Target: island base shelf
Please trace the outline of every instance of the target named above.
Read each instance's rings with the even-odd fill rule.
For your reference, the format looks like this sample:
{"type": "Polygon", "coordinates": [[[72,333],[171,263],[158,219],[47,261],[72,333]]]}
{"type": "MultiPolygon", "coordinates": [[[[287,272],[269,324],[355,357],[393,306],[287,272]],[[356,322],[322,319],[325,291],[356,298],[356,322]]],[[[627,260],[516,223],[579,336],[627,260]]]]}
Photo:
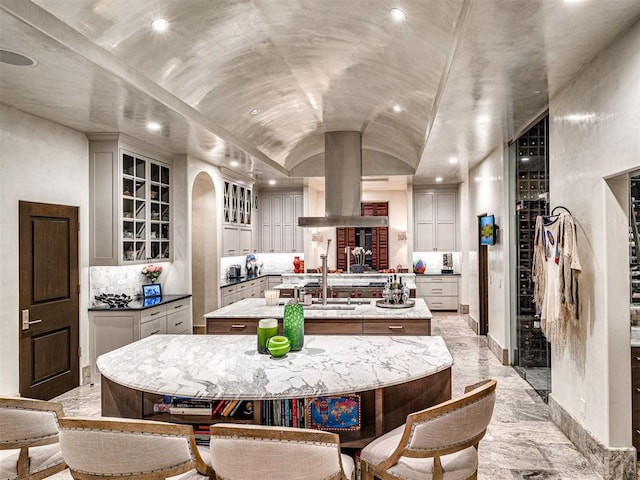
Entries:
{"type": "MultiPolygon", "coordinates": [[[[408,414],[450,400],[452,394],[451,367],[428,376],[387,387],[357,392],[361,397],[361,428],[357,430],[332,430],[340,435],[342,448],[362,448],[376,438],[404,423],[408,414]]],[[[102,376],[101,382],[101,404],[103,416],[154,420],[199,425],[225,422],[261,424],[262,412],[262,400],[254,399],[253,419],[249,416],[229,417],[198,415],[183,415],[153,412],[153,405],[163,395],[145,392],[121,385],[102,376]]]]}

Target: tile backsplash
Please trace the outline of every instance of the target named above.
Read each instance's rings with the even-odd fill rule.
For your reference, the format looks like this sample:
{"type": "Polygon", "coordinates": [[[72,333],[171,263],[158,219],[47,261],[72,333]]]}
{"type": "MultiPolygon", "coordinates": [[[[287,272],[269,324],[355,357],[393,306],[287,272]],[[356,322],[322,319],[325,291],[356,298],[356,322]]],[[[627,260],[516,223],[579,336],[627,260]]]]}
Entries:
{"type": "MultiPolygon", "coordinates": [[[[90,267],[89,271],[90,279],[90,302],[93,302],[96,295],[105,294],[124,294],[135,297],[141,293],[143,283],[144,284],[150,283],[147,278],[141,271],[145,264],[135,264],[137,265],[90,267]]],[[[171,263],[162,262],[163,271],[157,282],[162,285],[163,279],[168,273],[171,263]]]]}
{"type": "MultiPolygon", "coordinates": [[[[277,273],[293,273],[293,262],[295,255],[304,260],[304,253],[255,253],[257,264],[262,266],[260,271],[262,274],[277,273]]],[[[221,265],[220,278],[225,280],[227,271],[229,266],[237,264],[241,266],[242,274],[246,275],[245,256],[235,256],[233,257],[225,257],[221,258],[221,265]]]]}
{"type": "MultiPolygon", "coordinates": [[[[417,260],[422,259],[426,266],[426,270],[425,273],[440,273],[443,266],[443,252],[413,252],[412,258],[412,262],[414,265],[417,260]]],[[[461,273],[461,252],[445,252],[448,253],[452,253],[454,273],[461,273]]]]}

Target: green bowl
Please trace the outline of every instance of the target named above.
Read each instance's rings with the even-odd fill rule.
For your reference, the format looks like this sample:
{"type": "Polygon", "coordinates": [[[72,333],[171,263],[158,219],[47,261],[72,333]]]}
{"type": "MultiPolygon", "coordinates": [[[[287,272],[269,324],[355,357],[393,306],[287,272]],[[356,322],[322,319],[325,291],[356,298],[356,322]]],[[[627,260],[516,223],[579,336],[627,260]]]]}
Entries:
{"type": "Polygon", "coordinates": [[[267,342],[267,349],[273,357],[281,357],[287,354],[290,350],[290,343],[289,339],[283,336],[278,335],[270,338],[267,342]]]}

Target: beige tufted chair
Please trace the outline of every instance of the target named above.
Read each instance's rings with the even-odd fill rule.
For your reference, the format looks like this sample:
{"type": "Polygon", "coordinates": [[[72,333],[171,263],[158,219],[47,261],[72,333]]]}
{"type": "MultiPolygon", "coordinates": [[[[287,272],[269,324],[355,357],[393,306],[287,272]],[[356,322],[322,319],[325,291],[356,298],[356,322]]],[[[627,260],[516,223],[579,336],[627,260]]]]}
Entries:
{"type": "Polygon", "coordinates": [[[58,441],[58,418],[63,416],[63,409],[60,404],[38,400],[12,397],[0,397],[0,479],[38,480],[62,471],[66,468],[60,449],[58,441]]]}
{"type": "Polygon", "coordinates": [[[383,480],[394,479],[463,480],[476,479],[478,466],[478,445],[485,433],[492,416],[495,400],[496,380],[487,380],[465,388],[465,395],[427,409],[409,414],[406,423],[371,442],[361,452],[362,480],[373,480],[374,476],[383,480]]]}
{"type": "Polygon", "coordinates": [[[212,470],[205,463],[196,445],[192,426],[150,421],[113,418],[92,419],[88,418],[66,418],[60,420],[60,442],[63,455],[73,477],[77,480],[92,480],[112,478],[123,478],[141,480],[157,480],[179,475],[180,479],[198,479],[215,478],[212,470]]]}
{"type": "Polygon", "coordinates": [[[228,424],[220,423],[211,426],[211,460],[218,479],[223,480],[352,480],[354,473],[354,463],[350,456],[341,454],[338,434],[323,431],[285,427],[228,424]]]}

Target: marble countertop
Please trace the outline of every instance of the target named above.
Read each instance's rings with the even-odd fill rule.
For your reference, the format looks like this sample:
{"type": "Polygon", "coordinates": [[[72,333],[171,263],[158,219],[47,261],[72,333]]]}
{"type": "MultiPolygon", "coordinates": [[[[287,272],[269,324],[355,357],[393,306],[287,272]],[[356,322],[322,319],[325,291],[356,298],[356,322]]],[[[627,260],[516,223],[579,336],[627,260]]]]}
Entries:
{"type": "Polygon", "coordinates": [[[453,359],[441,336],[306,336],[304,348],[298,352],[289,352],[285,357],[277,359],[257,353],[255,335],[153,335],[102,355],[96,361],[102,375],[119,384],[134,389],[158,394],[211,399],[279,399],[325,395],[338,395],[392,386],[428,376],[447,369],[453,365],[453,359]]]}
{"type": "Polygon", "coordinates": [[[191,294],[175,294],[173,295],[162,295],[159,299],[151,298],[143,299],[145,298],[136,298],[124,307],[120,307],[110,308],[107,304],[100,302],[96,302],[90,306],[89,311],[121,311],[142,310],[155,307],[188,298],[192,296],[191,294]]]}
{"type": "MultiPolygon", "coordinates": [[[[350,305],[354,309],[345,309],[350,307],[345,299],[341,302],[336,304],[336,308],[324,309],[304,307],[304,315],[305,319],[345,318],[362,319],[432,319],[432,314],[423,298],[414,298],[415,306],[410,308],[383,308],[375,306],[375,300],[371,300],[365,304],[350,305]]],[[[276,306],[267,306],[264,298],[248,298],[205,314],[204,318],[225,319],[275,318],[282,319],[286,300],[280,300],[280,304],[276,306]]]]}

